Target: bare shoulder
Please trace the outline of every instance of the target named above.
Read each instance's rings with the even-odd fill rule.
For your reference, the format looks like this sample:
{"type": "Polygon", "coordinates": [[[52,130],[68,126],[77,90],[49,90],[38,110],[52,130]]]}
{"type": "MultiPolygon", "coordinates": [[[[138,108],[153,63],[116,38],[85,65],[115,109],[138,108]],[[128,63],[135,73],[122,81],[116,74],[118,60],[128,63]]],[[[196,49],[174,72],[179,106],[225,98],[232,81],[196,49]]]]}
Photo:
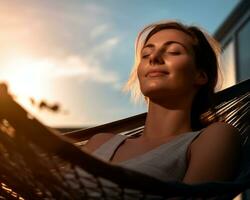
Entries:
{"type": "Polygon", "coordinates": [[[237,129],[233,126],[227,123],[223,122],[216,122],[212,124],[207,127],[206,130],[219,130],[224,132],[237,133],[238,135],[238,129],[237,129]]]}
{"type": "Polygon", "coordinates": [[[189,165],[183,181],[187,183],[193,183],[211,181],[227,180],[231,179],[235,176],[236,170],[238,166],[240,156],[241,142],[240,135],[237,129],[227,123],[217,122],[212,124],[205,128],[199,136],[191,145],[191,149],[190,160],[189,165]]]}
{"type": "Polygon", "coordinates": [[[110,139],[110,138],[114,136],[114,134],[112,133],[100,133],[96,134],[90,138],[86,144],[84,145],[83,150],[87,151],[88,153],[92,153],[94,151],[104,143],[110,139]]]}
{"type": "Polygon", "coordinates": [[[222,122],[217,122],[210,125],[203,130],[201,134],[197,139],[197,142],[194,143],[199,143],[199,142],[203,143],[204,142],[209,143],[209,141],[214,142],[216,141],[214,140],[221,140],[225,144],[226,141],[234,141],[235,143],[239,143],[240,141],[240,136],[239,132],[236,128],[229,124],[222,122]]]}

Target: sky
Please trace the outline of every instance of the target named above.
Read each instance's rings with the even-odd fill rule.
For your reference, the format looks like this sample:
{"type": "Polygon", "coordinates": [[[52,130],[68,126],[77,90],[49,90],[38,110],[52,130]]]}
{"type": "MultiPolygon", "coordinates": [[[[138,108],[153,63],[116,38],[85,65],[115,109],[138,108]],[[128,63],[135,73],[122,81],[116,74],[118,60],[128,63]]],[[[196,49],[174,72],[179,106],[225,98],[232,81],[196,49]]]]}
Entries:
{"type": "Polygon", "coordinates": [[[136,105],[131,102],[130,95],[121,91],[128,78],[134,61],[134,42],[138,32],[147,24],[165,19],[176,19],[184,23],[201,26],[210,33],[213,34],[237,4],[240,0],[157,0],[153,1],[145,0],[62,0],[0,0],[0,82],[7,82],[11,93],[15,96],[16,101],[46,125],[54,127],[83,127],[97,125],[132,116],[146,111],[146,106],[142,104],[136,105]],[[30,101],[31,97],[35,103],[45,100],[49,105],[60,104],[59,112],[53,112],[48,109],[40,109],[30,101]]]}

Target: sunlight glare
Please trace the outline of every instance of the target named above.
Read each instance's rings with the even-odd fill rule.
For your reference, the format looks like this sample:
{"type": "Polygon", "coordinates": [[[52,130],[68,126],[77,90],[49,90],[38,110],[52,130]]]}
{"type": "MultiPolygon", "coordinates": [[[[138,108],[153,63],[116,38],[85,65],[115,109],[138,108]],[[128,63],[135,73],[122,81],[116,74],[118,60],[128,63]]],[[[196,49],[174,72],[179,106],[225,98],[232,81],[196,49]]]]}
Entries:
{"type": "Polygon", "coordinates": [[[4,78],[5,80],[8,84],[11,92],[16,95],[18,96],[25,97],[31,97],[36,99],[40,99],[43,98],[47,88],[46,87],[46,80],[48,80],[46,76],[50,73],[51,73],[49,69],[51,67],[52,63],[51,63],[47,60],[36,60],[32,58],[24,57],[18,57],[20,58],[15,57],[15,58],[9,60],[5,65],[5,74],[4,78]]]}

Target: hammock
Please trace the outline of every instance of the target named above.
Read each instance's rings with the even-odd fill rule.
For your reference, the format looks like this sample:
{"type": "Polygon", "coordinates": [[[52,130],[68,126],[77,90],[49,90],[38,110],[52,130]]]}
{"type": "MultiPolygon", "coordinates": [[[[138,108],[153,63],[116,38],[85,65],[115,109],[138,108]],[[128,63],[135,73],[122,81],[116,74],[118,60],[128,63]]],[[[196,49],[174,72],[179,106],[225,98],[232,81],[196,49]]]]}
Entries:
{"type": "Polygon", "coordinates": [[[81,147],[88,138],[99,132],[106,132],[121,133],[130,135],[137,134],[141,130],[145,121],[146,113],[107,124],[84,130],[80,130],[62,135],[44,125],[28,113],[19,105],[14,100],[8,93],[6,85],[0,85],[0,194],[0,198],[7,199],[167,199],[171,197],[176,197],[186,199],[190,198],[217,199],[231,199],[237,195],[250,187],[250,160],[248,157],[250,150],[250,146],[248,137],[250,128],[249,124],[250,114],[249,107],[250,91],[250,79],[225,90],[218,92],[215,99],[215,107],[202,115],[208,122],[219,121],[224,121],[233,125],[239,130],[242,136],[243,152],[239,172],[237,177],[234,181],[214,182],[209,182],[200,184],[190,185],[179,182],[165,182],[138,172],[109,163],[90,155],[82,150],[81,147]]]}

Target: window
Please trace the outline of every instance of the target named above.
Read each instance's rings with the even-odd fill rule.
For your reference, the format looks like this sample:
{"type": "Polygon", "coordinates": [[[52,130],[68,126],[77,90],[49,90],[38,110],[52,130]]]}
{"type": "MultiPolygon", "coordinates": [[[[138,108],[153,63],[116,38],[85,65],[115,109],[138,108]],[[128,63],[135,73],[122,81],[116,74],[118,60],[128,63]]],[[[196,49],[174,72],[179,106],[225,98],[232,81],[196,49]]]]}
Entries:
{"type": "Polygon", "coordinates": [[[232,40],[223,48],[222,59],[222,67],[221,71],[222,73],[222,77],[219,76],[218,87],[218,89],[223,89],[231,86],[235,84],[236,83],[236,79],[235,60],[235,48],[234,41],[232,40]]]}
{"type": "Polygon", "coordinates": [[[246,22],[240,30],[239,30],[237,39],[238,43],[238,65],[238,77],[239,81],[242,81],[247,79],[250,78],[250,55],[249,51],[250,47],[250,19],[248,19],[247,24],[246,22]]]}

